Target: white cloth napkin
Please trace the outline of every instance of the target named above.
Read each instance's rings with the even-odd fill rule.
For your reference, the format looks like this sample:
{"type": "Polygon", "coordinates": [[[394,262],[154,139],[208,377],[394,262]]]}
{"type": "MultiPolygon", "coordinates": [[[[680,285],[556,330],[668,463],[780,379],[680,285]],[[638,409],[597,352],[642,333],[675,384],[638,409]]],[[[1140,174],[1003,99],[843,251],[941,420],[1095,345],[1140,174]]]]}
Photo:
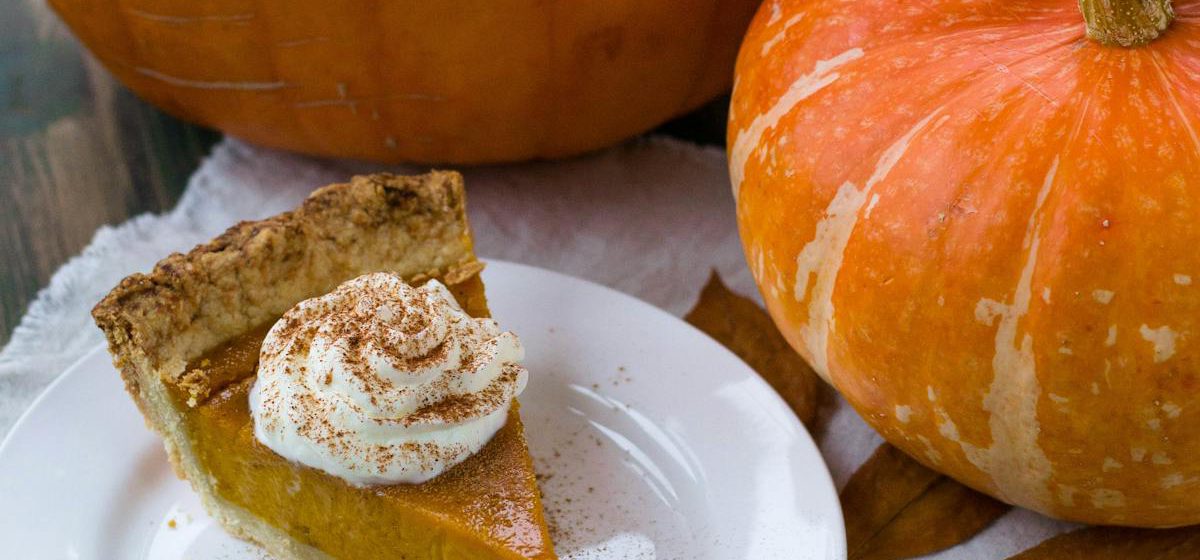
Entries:
{"type": "MultiPolygon", "coordinates": [[[[532,264],[605,284],[682,316],[690,308],[712,269],[716,269],[733,290],[757,298],[757,292],[740,250],[724,152],[672,140],[651,138],[567,161],[467,169],[468,209],[480,256],[532,264]]],[[[159,258],[211,238],[236,221],[265,217],[296,206],[313,187],[346,180],[349,176],[381,169],[365,163],[311,159],[227,140],[221,143],[193,176],[177,208],[164,215],[142,215],[116,227],[102,227],[85,250],[62,267],[36,299],[0,355],[0,436],[43,388],[75,360],[103,341],[88,312],[107,290],[129,273],[148,270],[159,258]]],[[[1016,553],[1068,527],[1027,511],[1015,510],[970,542],[931,557],[939,559],[997,559],[1016,553]]],[[[826,412],[826,429],[816,436],[839,489],[882,440],[841,400],[826,412]]],[[[393,166],[389,171],[414,173],[425,169],[393,166]]]]}

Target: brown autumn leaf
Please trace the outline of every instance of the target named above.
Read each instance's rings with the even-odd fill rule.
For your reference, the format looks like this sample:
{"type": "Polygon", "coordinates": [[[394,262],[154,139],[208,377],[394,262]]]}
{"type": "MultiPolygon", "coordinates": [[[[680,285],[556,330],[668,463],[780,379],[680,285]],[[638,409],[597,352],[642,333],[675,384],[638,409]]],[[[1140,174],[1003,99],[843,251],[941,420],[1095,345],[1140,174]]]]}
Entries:
{"type": "MultiPolygon", "coordinates": [[[[851,560],[892,560],[932,553],[967,540],[1009,510],[1009,506],[968,488],[922,465],[888,444],[884,444],[853,476],[842,493],[841,499],[846,518],[847,537],[851,560]]],[[[765,311],[753,301],[731,292],[714,271],[695,306],[686,316],[686,320],[737,354],[779,392],[806,425],[812,427],[824,385],[812,369],[788,344],[765,311]]]]}
{"type": "Polygon", "coordinates": [[[736,354],[770,384],[784,399],[803,423],[811,428],[816,417],[820,394],[824,385],[800,355],[793,350],[776,327],[768,314],[755,302],[730,291],[714,270],[694,307],[685,317],[686,321],[704,332],[736,354]]]}
{"type": "Polygon", "coordinates": [[[1093,526],[1079,529],[1053,537],[1030,549],[1010,558],[1010,560],[1191,560],[1200,558],[1200,526],[1191,526],[1172,529],[1143,529],[1093,526]]]}
{"type": "Polygon", "coordinates": [[[852,476],[840,495],[846,526],[849,560],[896,560],[929,554],[964,542],[981,531],[1009,510],[1009,506],[964,486],[922,465],[891,445],[884,443],[852,476]]]}

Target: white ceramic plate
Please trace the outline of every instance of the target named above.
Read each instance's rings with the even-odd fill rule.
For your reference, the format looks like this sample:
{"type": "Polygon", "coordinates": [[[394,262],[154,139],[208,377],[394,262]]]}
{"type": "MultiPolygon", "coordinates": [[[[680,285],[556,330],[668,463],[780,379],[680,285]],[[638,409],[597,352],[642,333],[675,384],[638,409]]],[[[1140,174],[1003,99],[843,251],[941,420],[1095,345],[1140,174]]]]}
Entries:
{"type": "MultiPolygon", "coordinates": [[[[566,558],[759,560],[838,559],[846,557],[841,512],[829,475],[813,441],[782,400],[736,356],[682,321],[641,301],[595,284],[527,266],[493,261],[485,271],[491,308],[503,327],[517,332],[526,344],[531,381],[520,401],[560,555],[566,558]]],[[[264,559],[265,554],[224,534],[205,514],[188,486],[173,476],[158,438],[146,429],[103,349],[97,348],[74,365],[42,395],[0,448],[0,557],[19,559],[173,560],[264,559]]]]}

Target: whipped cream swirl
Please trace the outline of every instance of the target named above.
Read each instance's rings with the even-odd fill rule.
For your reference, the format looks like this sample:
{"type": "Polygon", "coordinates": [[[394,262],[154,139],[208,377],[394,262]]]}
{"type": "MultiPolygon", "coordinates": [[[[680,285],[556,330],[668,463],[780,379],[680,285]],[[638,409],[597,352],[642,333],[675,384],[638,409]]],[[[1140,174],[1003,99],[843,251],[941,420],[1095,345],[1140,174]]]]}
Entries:
{"type": "Polygon", "coordinates": [[[249,397],[256,439],[287,459],[330,473],[356,485],[419,483],[432,479],[482,449],[506,421],[511,402],[525,387],[528,372],[519,363],[525,354],[517,336],[501,331],[494,320],[469,317],[457,304],[445,286],[433,280],[416,289],[391,273],[372,273],[347,282],[328,294],[301,302],[283,316],[267,334],[261,349],[257,379],[249,397]]]}

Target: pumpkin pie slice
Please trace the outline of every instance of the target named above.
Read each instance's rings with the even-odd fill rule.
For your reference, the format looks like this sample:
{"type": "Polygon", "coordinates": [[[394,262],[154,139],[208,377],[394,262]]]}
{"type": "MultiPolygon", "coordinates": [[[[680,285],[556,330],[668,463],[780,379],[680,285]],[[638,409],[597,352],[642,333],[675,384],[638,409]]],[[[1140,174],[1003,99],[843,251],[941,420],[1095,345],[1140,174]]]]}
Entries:
{"type": "Polygon", "coordinates": [[[445,285],[461,310],[473,317],[487,317],[488,309],[465,213],[462,180],[457,173],[435,172],[421,176],[371,175],[316,190],[297,210],[263,220],[238,224],[213,241],[160,261],[151,273],[128,276],[97,305],[92,314],[106,336],[116,367],[150,427],[161,435],[177,475],[189,481],[211,515],[231,534],[257,543],[281,559],[555,559],[516,401],[511,401],[506,422],[480,450],[426,482],[361,485],[287,459],[257,440],[248,397],[255,384],[262,341],[277,320],[300,302],[328,293],[344,282],[370,273],[389,272],[416,286],[435,279],[445,285]]]}

